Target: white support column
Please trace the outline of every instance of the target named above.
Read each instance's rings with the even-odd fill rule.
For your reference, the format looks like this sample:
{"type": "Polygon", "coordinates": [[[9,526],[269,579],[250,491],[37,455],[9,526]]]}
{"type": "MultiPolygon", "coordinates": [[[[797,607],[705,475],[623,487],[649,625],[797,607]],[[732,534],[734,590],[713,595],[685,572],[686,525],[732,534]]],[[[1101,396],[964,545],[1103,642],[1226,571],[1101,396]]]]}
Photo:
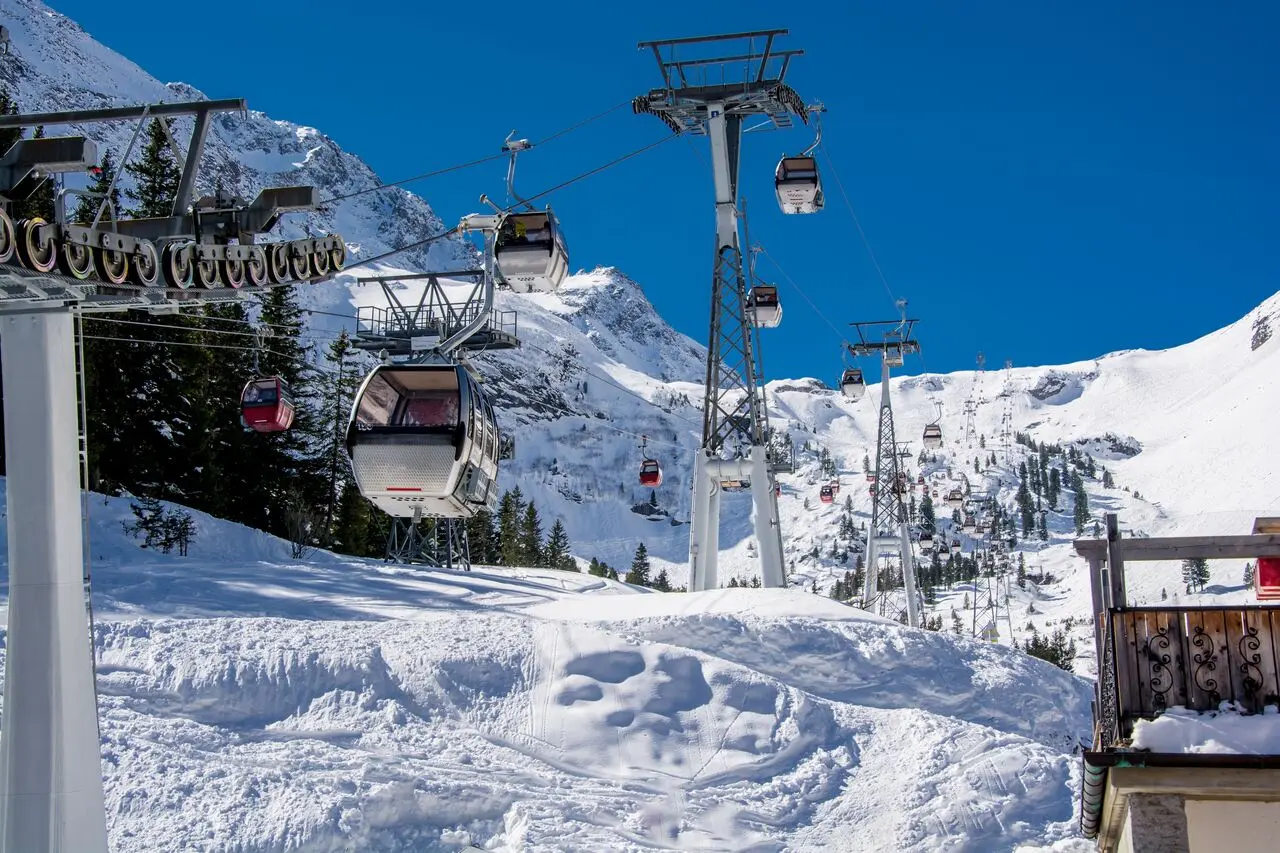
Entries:
{"type": "MultiPolygon", "coordinates": [[[[722,491],[719,479],[713,473],[708,477],[706,485],[708,496],[707,504],[708,508],[706,524],[703,530],[706,552],[704,556],[704,589],[718,589],[718,565],[720,518],[720,510],[722,491]]],[[[711,468],[714,472],[714,464],[711,468]]]]}
{"type": "Polygon", "coordinates": [[[878,572],[876,568],[878,561],[878,551],[877,534],[874,524],[869,522],[865,553],[863,603],[863,607],[871,607],[878,593],[878,572]]]}
{"type": "Polygon", "coordinates": [[[706,540],[706,529],[710,513],[711,480],[707,468],[707,455],[705,450],[700,449],[695,452],[695,461],[693,481],[693,500],[690,523],[690,570],[689,591],[694,592],[708,589],[706,574],[709,555],[706,540]]]}
{"type": "Polygon", "coordinates": [[[780,540],[776,531],[778,523],[772,483],[768,470],[765,446],[756,446],[751,449],[751,473],[752,493],[756,512],[755,527],[763,586],[767,588],[781,588],[785,586],[780,540]]]}
{"type": "Polygon", "coordinates": [[[908,620],[907,624],[911,627],[920,627],[920,619],[916,572],[911,538],[908,523],[904,520],[901,526],[901,563],[904,579],[904,590],[907,598],[906,609],[908,620]]]}
{"type": "Polygon", "coordinates": [[[71,312],[57,309],[47,313],[0,316],[0,352],[3,356],[8,508],[9,607],[3,715],[0,736],[0,853],[107,853],[107,838],[96,703],[84,593],[73,332],[71,312]]]}

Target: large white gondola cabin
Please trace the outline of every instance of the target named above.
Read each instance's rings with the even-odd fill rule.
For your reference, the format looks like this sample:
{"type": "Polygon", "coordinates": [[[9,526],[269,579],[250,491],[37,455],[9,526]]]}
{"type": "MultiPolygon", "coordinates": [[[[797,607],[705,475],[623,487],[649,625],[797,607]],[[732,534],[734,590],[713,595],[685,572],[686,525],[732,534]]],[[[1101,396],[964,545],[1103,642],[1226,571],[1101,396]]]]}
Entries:
{"type": "Polygon", "coordinates": [[[423,517],[467,518],[480,509],[493,509],[498,495],[497,474],[500,439],[493,410],[467,369],[456,365],[385,365],[374,369],[365,380],[357,396],[348,430],[346,444],[357,486],[365,497],[391,516],[412,517],[418,509],[423,517]]]}
{"type": "Polygon", "coordinates": [[[561,229],[550,207],[543,211],[533,211],[510,214],[504,219],[496,241],[495,253],[497,265],[504,279],[516,292],[554,292],[568,275],[568,253],[561,229]]]}

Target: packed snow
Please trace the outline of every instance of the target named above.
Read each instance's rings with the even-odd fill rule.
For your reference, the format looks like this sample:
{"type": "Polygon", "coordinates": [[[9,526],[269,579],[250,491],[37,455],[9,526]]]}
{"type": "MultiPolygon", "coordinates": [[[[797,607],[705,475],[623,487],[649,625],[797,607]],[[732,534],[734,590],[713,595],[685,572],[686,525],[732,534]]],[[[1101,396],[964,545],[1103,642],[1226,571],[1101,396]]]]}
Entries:
{"type": "Polygon", "coordinates": [[[144,550],[123,528],[132,518],[129,499],[94,495],[88,511],[104,768],[113,849],[451,851],[473,844],[490,851],[589,850],[998,850],[1068,839],[1073,831],[1074,750],[1089,728],[1087,682],[1002,646],[914,630],[800,591],[741,589],[663,595],[575,572],[509,569],[429,571],[316,553],[294,560],[287,542],[200,514],[187,558],[144,550]]]}

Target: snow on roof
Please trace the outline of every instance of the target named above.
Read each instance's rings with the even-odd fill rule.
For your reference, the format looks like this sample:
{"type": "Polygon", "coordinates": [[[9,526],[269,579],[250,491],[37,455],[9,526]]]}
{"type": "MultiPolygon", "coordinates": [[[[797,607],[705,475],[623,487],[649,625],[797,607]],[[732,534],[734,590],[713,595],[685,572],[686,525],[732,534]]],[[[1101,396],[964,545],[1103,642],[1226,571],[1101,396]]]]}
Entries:
{"type": "Polygon", "coordinates": [[[1199,712],[1180,706],[1171,707],[1155,720],[1140,720],[1135,725],[1132,742],[1133,748],[1162,753],[1275,755],[1280,754],[1280,709],[1273,705],[1266,706],[1263,714],[1244,714],[1233,703],[1223,702],[1217,711],[1199,712]]]}

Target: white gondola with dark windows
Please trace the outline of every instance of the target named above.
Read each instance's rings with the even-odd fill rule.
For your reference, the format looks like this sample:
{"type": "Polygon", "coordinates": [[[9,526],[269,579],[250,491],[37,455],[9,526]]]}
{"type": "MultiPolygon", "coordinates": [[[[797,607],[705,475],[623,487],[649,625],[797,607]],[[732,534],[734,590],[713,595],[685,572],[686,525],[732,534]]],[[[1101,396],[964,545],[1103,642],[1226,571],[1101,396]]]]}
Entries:
{"type": "Polygon", "coordinates": [[[413,517],[418,510],[422,517],[465,518],[479,510],[494,508],[498,492],[496,481],[500,441],[493,409],[470,374],[462,366],[446,364],[420,365],[382,365],[371,371],[358,392],[348,428],[346,443],[356,484],[365,497],[393,517],[413,517]]]}
{"type": "Polygon", "coordinates": [[[774,328],[780,325],[782,317],[782,309],[776,286],[768,285],[756,285],[749,292],[747,298],[748,318],[753,325],[760,328],[774,328]]]}
{"type": "Polygon", "coordinates": [[[813,116],[816,134],[813,144],[800,155],[781,158],[775,172],[775,190],[781,211],[785,214],[809,214],[817,212],[824,207],[824,196],[817,161],[813,155],[821,140],[821,127],[819,117],[824,108],[819,104],[806,109],[813,116]]]}
{"type": "Polygon", "coordinates": [[[824,205],[824,197],[816,157],[802,156],[782,158],[777,167],[775,175],[775,187],[779,206],[784,214],[808,214],[818,212],[824,205]]]}
{"type": "Polygon", "coordinates": [[[568,273],[568,255],[563,236],[551,208],[547,207],[544,211],[511,213],[505,218],[496,243],[496,262],[503,277],[515,292],[552,292],[558,288],[568,273]]]}
{"type": "Polygon", "coordinates": [[[503,149],[509,156],[507,179],[508,195],[528,209],[511,213],[505,217],[498,232],[495,249],[496,264],[502,276],[513,290],[519,292],[554,292],[568,275],[568,252],[562,232],[550,206],[539,212],[516,193],[514,186],[516,160],[519,153],[533,146],[527,139],[514,140],[514,130],[504,142],[503,149]]]}
{"type": "Polygon", "coordinates": [[[941,430],[940,423],[942,412],[942,405],[935,401],[934,404],[937,409],[937,417],[924,428],[922,439],[924,446],[928,449],[937,449],[942,446],[943,435],[941,430]]]}
{"type": "Polygon", "coordinates": [[[866,385],[861,369],[844,369],[841,379],[840,385],[843,395],[847,398],[854,401],[860,400],[865,395],[866,385]]]}

